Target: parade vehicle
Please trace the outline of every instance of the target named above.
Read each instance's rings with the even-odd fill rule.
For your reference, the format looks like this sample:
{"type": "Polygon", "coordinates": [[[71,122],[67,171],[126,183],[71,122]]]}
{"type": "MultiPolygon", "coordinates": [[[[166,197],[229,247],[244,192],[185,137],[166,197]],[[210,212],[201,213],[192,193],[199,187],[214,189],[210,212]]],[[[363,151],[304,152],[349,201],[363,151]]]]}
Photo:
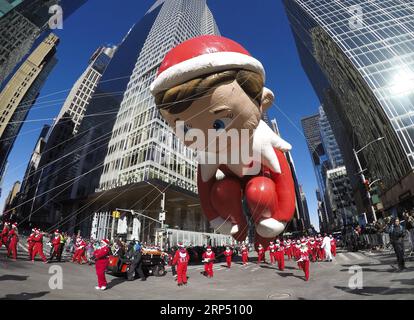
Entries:
{"type": "MultiPolygon", "coordinates": [[[[165,264],[164,253],[159,250],[155,249],[146,249],[142,248],[142,267],[143,271],[146,276],[153,275],[159,277],[166,275],[165,264]]],[[[124,258],[120,258],[119,256],[111,255],[109,257],[109,261],[107,271],[108,272],[115,276],[126,276],[128,269],[131,264],[131,260],[124,258]]]]}

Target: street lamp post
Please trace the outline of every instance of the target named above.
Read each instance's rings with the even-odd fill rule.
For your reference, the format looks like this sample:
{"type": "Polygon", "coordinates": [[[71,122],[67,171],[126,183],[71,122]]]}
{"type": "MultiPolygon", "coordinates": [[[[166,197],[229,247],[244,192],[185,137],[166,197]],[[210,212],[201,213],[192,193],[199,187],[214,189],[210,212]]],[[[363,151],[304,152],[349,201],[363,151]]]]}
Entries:
{"type": "Polygon", "coordinates": [[[156,189],[162,196],[161,203],[161,213],[162,213],[159,218],[160,218],[159,221],[161,222],[161,226],[162,234],[160,241],[160,245],[161,249],[163,249],[164,243],[164,230],[165,212],[165,192],[161,191],[158,187],[147,181],[143,181],[146,183],[150,185],[156,189]]]}
{"type": "MultiPolygon", "coordinates": [[[[353,149],[354,156],[356,160],[358,167],[359,172],[363,182],[363,184],[366,180],[364,173],[364,170],[361,165],[360,161],[357,154],[372,144],[376,142],[380,141],[385,138],[384,137],[380,137],[375,140],[372,141],[360,149],[358,150],[353,149]]],[[[368,198],[372,213],[374,220],[374,222],[377,221],[376,213],[375,210],[374,206],[372,204],[372,198],[370,193],[368,189],[367,190],[367,198],[368,198]]]]}

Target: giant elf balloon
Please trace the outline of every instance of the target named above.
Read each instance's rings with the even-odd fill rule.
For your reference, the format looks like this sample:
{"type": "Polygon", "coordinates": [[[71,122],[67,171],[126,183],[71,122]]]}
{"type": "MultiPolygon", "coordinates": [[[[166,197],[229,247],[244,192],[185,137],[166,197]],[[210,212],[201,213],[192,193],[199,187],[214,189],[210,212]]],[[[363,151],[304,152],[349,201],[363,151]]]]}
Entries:
{"type": "Polygon", "coordinates": [[[284,154],[291,149],[291,145],[279,137],[262,119],[262,114],[273,104],[274,96],[270,90],[264,87],[265,72],[261,63],[239,44],[225,37],[207,35],[190,39],[176,46],[167,53],[159,68],[157,76],[151,86],[157,107],[163,117],[188,147],[195,149],[199,160],[197,179],[198,190],[202,209],[212,228],[223,234],[231,234],[237,241],[245,241],[249,230],[248,219],[254,222],[256,244],[265,245],[282,232],[293,216],[295,208],[295,190],[290,168],[284,154]]]}

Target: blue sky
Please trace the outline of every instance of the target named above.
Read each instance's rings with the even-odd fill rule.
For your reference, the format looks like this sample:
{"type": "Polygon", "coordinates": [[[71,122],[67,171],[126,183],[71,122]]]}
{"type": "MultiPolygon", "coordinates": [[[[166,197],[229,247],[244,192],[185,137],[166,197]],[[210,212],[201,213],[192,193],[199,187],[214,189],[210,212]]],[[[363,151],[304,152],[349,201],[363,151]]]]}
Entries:
{"type": "MultiPolygon", "coordinates": [[[[307,197],[312,223],[318,229],[317,206],[315,194],[316,180],[310,157],[301,128],[300,118],[316,113],[319,102],[308,80],[301,67],[287,18],[280,0],[262,0],[258,1],[244,0],[207,0],[219,27],[221,34],[242,44],[251,54],[262,62],[266,70],[267,78],[266,85],[275,93],[277,107],[272,107],[269,113],[271,118],[276,118],[283,138],[293,145],[292,153],[299,181],[303,186],[307,197]]],[[[0,200],[0,208],[2,208],[6,196],[16,180],[21,180],[40,132],[44,124],[50,124],[58,113],[71,87],[83,71],[92,53],[101,45],[118,44],[132,25],[142,17],[155,0],[125,0],[121,2],[114,0],[90,0],[65,21],[62,29],[55,32],[61,39],[57,55],[59,62],[49,77],[20,132],[9,158],[9,164],[3,185],[3,191],[0,200]]]]}

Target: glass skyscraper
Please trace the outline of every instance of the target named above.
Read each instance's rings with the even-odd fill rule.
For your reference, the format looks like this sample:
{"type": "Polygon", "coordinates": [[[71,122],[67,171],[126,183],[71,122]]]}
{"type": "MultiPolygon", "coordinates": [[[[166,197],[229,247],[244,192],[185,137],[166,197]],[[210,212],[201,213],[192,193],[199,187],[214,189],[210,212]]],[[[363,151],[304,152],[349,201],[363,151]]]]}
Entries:
{"type": "Polygon", "coordinates": [[[330,163],[332,169],[344,165],[344,163],[342,155],[337,142],[330,124],[328,119],[324,111],[322,105],[319,108],[319,124],[321,135],[322,142],[330,163]]]}
{"type": "Polygon", "coordinates": [[[161,9],[138,57],[137,62],[126,91],[114,126],[105,161],[103,173],[100,180],[99,190],[104,190],[150,179],[158,179],[196,193],[196,162],[192,151],[185,146],[174,134],[160,115],[154,103],[149,87],[155,78],[159,66],[167,52],[176,45],[188,39],[205,34],[219,34],[218,30],[213,17],[204,0],[168,0],[163,2],[161,9]]]}
{"type": "MultiPolygon", "coordinates": [[[[382,136],[384,139],[364,149],[359,155],[363,167],[367,169],[366,175],[370,180],[381,179],[381,196],[386,210],[400,210],[403,206],[412,207],[414,191],[414,37],[414,8],[411,0],[386,0],[376,1],[354,0],[333,1],[329,0],[283,0],[303,66],[322,103],[342,153],[354,190],[358,190],[361,186],[352,149],[359,149],[382,136]]],[[[354,195],[361,205],[367,207],[369,203],[360,195],[365,193],[361,190],[354,195]]]]}
{"type": "MultiPolygon", "coordinates": [[[[118,208],[133,209],[157,220],[160,209],[160,194],[150,183],[166,193],[165,210],[167,211],[165,223],[177,229],[208,232],[208,223],[202,214],[198,201],[196,185],[196,162],[192,151],[188,149],[177,138],[158,112],[149,89],[164,56],[171,48],[188,39],[205,34],[219,34],[217,26],[205,0],[157,0],[140,21],[132,27],[118,48],[101,79],[95,93],[90,102],[73,143],[68,148],[73,163],[68,172],[66,180],[68,188],[61,194],[59,202],[63,204],[64,217],[61,225],[66,229],[77,231],[89,236],[92,224],[98,228],[108,230],[113,222],[112,211],[118,208]]],[[[128,220],[128,228],[137,227],[136,222],[140,225],[140,240],[155,241],[154,236],[158,225],[151,220],[144,218],[138,222],[136,218],[128,220]]]]}
{"type": "Polygon", "coordinates": [[[23,58],[29,53],[33,47],[37,47],[51,31],[48,24],[49,20],[52,16],[49,12],[49,8],[55,5],[59,5],[62,9],[63,13],[63,19],[67,18],[88,0],[0,0],[0,86],[10,78],[12,72],[18,68],[23,58]]]}

